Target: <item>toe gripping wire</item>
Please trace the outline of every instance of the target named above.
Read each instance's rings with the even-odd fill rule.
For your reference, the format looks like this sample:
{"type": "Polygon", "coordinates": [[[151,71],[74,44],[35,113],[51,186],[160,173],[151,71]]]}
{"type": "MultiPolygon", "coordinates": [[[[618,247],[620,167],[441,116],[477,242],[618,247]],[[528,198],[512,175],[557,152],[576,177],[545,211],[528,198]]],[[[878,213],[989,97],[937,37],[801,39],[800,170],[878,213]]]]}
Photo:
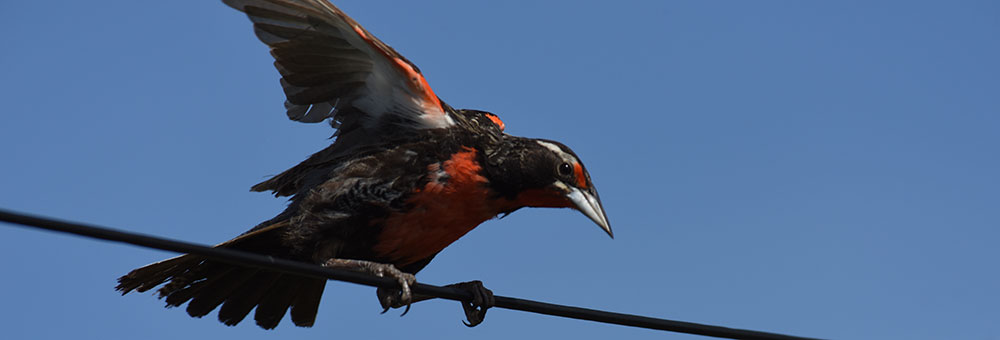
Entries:
{"type": "MultiPolygon", "coordinates": [[[[389,277],[379,277],[360,272],[325,267],[309,263],[293,261],[229,249],[219,248],[89,225],[24,214],[0,209],[0,221],[23,226],[79,235],[86,237],[181,253],[195,254],[234,264],[257,267],[291,274],[323,278],[370,286],[393,289],[402,288],[397,280],[389,277]]],[[[569,306],[503,296],[493,296],[494,307],[626,326],[732,339],[784,340],[789,339],[815,339],[780,334],[663,319],[569,306]]],[[[413,293],[472,304],[478,297],[467,289],[416,283],[410,286],[413,293]]]]}

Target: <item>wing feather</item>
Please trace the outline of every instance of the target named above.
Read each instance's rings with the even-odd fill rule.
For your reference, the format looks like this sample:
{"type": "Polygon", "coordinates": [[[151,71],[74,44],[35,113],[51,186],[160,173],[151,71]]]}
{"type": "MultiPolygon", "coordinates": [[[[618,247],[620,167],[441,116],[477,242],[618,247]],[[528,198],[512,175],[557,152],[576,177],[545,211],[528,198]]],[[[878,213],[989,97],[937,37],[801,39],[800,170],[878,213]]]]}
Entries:
{"type": "Polygon", "coordinates": [[[286,113],[291,120],[313,123],[332,118],[331,125],[343,131],[362,127],[374,133],[390,124],[394,129],[400,126],[416,129],[439,128],[453,125],[454,121],[427,83],[417,67],[390,47],[378,39],[339,9],[325,0],[222,0],[225,4],[245,13],[253,23],[255,35],[270,47],[286,98],[286,113]]]}

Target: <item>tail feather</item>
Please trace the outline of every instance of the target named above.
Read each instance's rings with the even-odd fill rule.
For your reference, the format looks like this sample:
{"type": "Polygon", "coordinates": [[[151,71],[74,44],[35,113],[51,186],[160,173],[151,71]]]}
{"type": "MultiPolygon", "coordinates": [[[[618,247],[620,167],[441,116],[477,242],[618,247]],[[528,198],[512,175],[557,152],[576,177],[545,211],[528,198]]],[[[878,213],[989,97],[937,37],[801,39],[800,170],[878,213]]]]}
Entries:
{"type": "MultiPolygon", "coordinates": [[[[118,279],[117,289],[124,295],[132,291],[144,292],[163,284],[158,291],[159,298],[165,298],[168,307],[176,307],[188,302],[187,313],[194,317],[203,317],[222,304],[219,314],[220,321],[228,325],[235,325],[241,321],[256,307],[255,318],[259,326],[268,329],[276,327],[288,310],[292,308],[292,321],[299,326],[311,326],[314,322],[325,281],[317,278],[289,275],[215,261],[201,256],[188,254],[148,265],[134,270],[118,279]]],[[[280,232],[289,224],[285,221],[259,228],[217,246],[265,254],[272,256],[289,258],[290,254],[288,248],[282,245],[280,232]]]]}
{"type": "Polygon", "coordinates": [[[247,280],[257,271],[255,269],[239,267],[231,267],[218,276],[206,278],[206,285],[189,302],[186,310],[189,315],[195,317],[201,317],[208,314],[228,298],[234,289],[245,284],[247,280]]]}
{"type": "Polygon", "coordinates": [[[199,263],[204,259],[194,255],[183,255],[151,264],[134,270],[118,279],[119,284],[116,288],[124,295],[134,290],[141,292],[147,291],[163,283],[168,279],[184,272],[190,267],[199,263]]]}
{"type": "Polygon", "coordinates": [[[159,298],[164,299],[165,297],[166,307],[170,308],[174,307],[178,307],[190,300],[195,296],[206,286],[208,282],[204,280],[198,281],[168,293],[164,293],[161,289],[159,298]]]}
{"type": "Polygon", "coordinates": [[[170,276],[169,281],[159,289],[157,291],[160,298],[166,297],[194,283],[210,278],[219,276],[228,268],[227,264],[210,261],[201,258],[200,262],[194,263],[185,268],[176,268],[170,276]]]}
{"type": "MultiPolygon", "coordinates": [[[[220,321],[229,326],[233,326],[241,322],[260,301],[266,292],[268,292],[281,275],[281,273],[261,271],[248,281],[253,283],[245,284],[233,292],[229,299],[227,299],[220,309],[218,316],[220,321]]],[[[317,296],[317,304],[319,300],[317,296]]]]}
{"type": "Polygon", "coordinates": [[[299,277],[295,277],[287,275],[282,275],[276,283],[265,295],[259,303],[256,309],[255,318],[257,325],[265,329],[271,329],[275,328],[283,317],[290,306],[302,281],[299,277]]]}
{"type": "Polygon", "coordinates": [[[321,279],[315,279],[306,281],[299,291],[298,295],[292,305],[291,312],[291,319],[296,326],[305,327],[309,327],[313,325],[318,311],[319,303],[327,282],[321,279]]]}

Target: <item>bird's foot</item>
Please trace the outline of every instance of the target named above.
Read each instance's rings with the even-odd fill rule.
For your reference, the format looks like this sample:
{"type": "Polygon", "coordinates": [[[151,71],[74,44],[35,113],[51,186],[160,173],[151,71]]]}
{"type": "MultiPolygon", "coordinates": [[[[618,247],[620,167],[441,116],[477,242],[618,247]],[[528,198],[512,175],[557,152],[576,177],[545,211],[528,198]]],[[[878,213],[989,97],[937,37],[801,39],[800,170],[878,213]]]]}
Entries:
{"type": "Polygon", "coordinates": [[[386,313],[391,308],[398,308],[405,307],[404,312],[399,316],[403,316],[407,314],[413,302],[425,300],[425,298],[418,297],[415,300],[412,294],[406,296],[408,289],[407,287],[406,291],[399,289],[385,288],[379,287],[376,292],[379,301],[383,309],[382,314],[386,313]]]}
{"type": "Polygon", "coordinates": [[[468,322],[464,321],[462,323],[469,327],[474,327],[483,322],[487,311],[491,307],[495,306],[495,300],[492,291],[484,287],[481,281],[476,280],[467,282],[452,284],[446,286],[467,291],[471,293],[474,298],[470,301],[460,301],[468,322]]]}
{"type": "Polygon", "coordinates": [[[378,288],[377,293],[379,301],[383,309],[382,313],[387,312],[391,308],[407,307],[401,315],[408,313],[413,297],[410,286],[416,283],[415,275],[401,271],[391,264],[387,264],[375,262],[358,260],[344,259],[329,259],[324,265],[325,267],[338,268],[343,268],[363,272],[380,277],[389,277],[395,279],[401,287],[400,289],[394,289],[378,288]]]}

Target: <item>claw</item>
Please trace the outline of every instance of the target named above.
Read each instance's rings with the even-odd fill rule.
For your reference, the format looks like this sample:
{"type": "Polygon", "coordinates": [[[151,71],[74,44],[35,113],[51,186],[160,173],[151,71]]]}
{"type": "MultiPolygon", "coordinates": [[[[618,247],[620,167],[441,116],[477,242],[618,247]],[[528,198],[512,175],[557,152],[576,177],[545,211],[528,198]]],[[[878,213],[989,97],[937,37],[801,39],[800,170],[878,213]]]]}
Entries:
{"type": "Polygon", "coordinates": [[[468,322],[463,320],[462,323],[468,327],[474,327],[484,321],[487,310],[495,304],[495,300],[492,291],[484,287],[481,281],[472,281],[449,285],[449,287],[458,288],[470,292],[473,297],[472,301],[462,301],[461,304],[468,322]]]}
{"type": "MultiPolygon", "coordinates": [[[[412,294],[410,286],[411,284],[415,283],[415,277],[411,274],[403,273],[397,270],[395,274],[400,274],[396,278],[401,286],[401,290],[400,299],[397,304],[400,305],[405,303],[405,307],[404,311],[400,314],[401,317],[407,314],[412,304],[412,294]]],[[[395,270],[394,266],[391,268],[395,270]]]]}
{"type": "Polygon", "coordinates": [[[415,282],[405,275],[396,278],[402,289],[385,289],[381,288],[377,289],[377,294],[380,303],[383,308],[382,314],[393,308],[405,307],[405,311],[399,316],[403,316],[407,314],[412,304],[413,300],[412,292],[410,286],[415,282]]]}
{"type": "MultiPolygon", "coordinates": [[[[396,280],[401,288],[393,289],[378,288],[376,292],[380,303],[383,308],[382,315],[392,308],[406,307],[400,316],[406,315],[410,309],[414,299],[410,286],[416,283],[414,275],[409,273],[402,272],[393,265],[360,260],[344,259],[329,259],[323,266],[346,268],[371,274],[380,277],[390,277],[396,280]]],[[[483,322],[488,309],[494,306],[495,300],[492,291],[484,287],[482,281],[473,281],[449,285],[448,286],[464,290],[470,292],[473,300],[460,302],[468,322],[462,321],[467,327],[474,327],[483,322]]],[[[417,301],[429,299],[434,297],[419,295],[417,301]]]]}
{"type": "Polygon", "coordinates": [[[413,298],[410,286],[416,282],[414,274],[402,272],[393,265],[366,261],[346,259],[329,259],[323,266],[346,268],[368,273],[380,277],[389,277],[395,279],[401,287],[400,289],[385,289],[381,288],[377,289],[377,294],[380,304],[383,308],[382,314],[386,313],[390,308],[397,308],[407,306],[401,316],[405,315],[409,311],[413,298]]]}

